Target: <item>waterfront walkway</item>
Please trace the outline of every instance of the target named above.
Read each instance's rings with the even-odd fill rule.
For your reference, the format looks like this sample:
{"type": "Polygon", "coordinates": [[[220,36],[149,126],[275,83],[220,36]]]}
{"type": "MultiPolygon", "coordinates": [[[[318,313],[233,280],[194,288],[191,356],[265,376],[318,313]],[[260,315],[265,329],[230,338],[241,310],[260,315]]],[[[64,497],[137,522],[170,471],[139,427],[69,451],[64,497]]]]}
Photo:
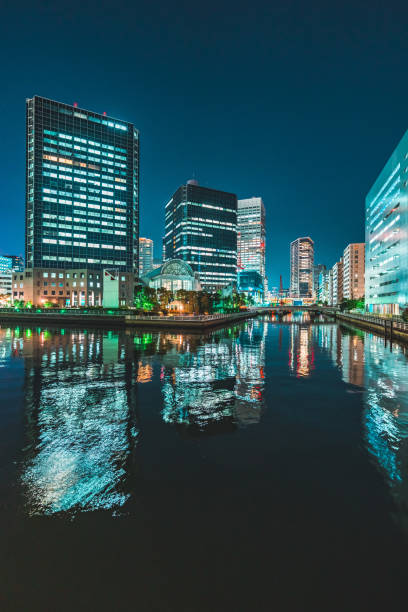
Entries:
{"type": "Polygon", "coordinates": [[[252,310],[237,313],[202,315],[169,315],[165,316],[155,315],[140,315],[118,310],[44,309],[20,309],[6,308],[0,310],[0,323],[52,324],[61,327],[80,324],[96,326],[112,326],[117,327],[127,326],[137,328],[189,330],[194,331],[204,331],[213,327],[226,326],[257,316],[257,312],[252,310]]]}

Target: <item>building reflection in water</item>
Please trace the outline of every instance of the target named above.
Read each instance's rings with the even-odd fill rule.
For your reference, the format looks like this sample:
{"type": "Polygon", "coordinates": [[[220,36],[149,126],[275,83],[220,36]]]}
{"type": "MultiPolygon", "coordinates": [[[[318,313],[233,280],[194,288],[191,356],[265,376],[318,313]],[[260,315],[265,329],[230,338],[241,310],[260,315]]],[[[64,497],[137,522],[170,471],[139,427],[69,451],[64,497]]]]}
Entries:
{"type": "Polygon", "coordinates": [[[259,422],[263,406],[265,352],[266,322],[250,320],[242,331],[238,328],[215,332],[192,350],[189,344],[190,340],[182,340],[177,336],[164,335],[163,341],[167,343],[167,349],[162,359],[161,379],[164,402],[162,414],[165,422],[186,426],[191,431],[212,433],[218,431],[259,422]]]}
{"type": "Polygon", "coordinates": [[[389,486],[396,505],[397,520],[401,523],[404,530],[408,531],[408,370],[406,347],[394,344],[390,347],[381,337],[344,326],[321,329],[317,338],[320,346],[330,352],[334,363],[340,367],[344,381],[353,385],[361,390],[364,404],[364,408],[362,418],[365,446],[389,486]]]}
{"type": "Polygon", "coordinates": [[[25,442],[20,469],[20,481],[26,511],[29,515],[79,512],[99,510],[119,511],[130,499],[135,486],[130,484],[141,429],[138,417],[137,389],[140,385],[155,381],[162,390],[163,404],[159,409],[163,419],[193,433],[229,429],[260,421],[263,403],[265,342],[267,323],[252,321],[239,328],[218,331],[208,337],[154,333],[50,330],[17,328],[0,330],[0,355],[7,350],[11,356],[24,359],[25,442]],[[155,360],[160,367],[154,368],[155,360]]]}
{"type": "Polygon", "coordinates": [[[27,511],[29,515],[120,508],[130,496],[126,480],[129,458],[137,442],[138,428],[131,408],[134,403],[134,382],[137,376],[132,364],[121,359],[126,347],[120,345],[118,335],[98,332],[61,332],[14,330],[13,350],[25,359],[25,430],[26,440],[21,468],[21,481],[27,511]]]}
{"type": "MultiPolygon", "coordinates": [[[[0,357],[4,361],[6,355],[24,360],[25,441],[20,468],[20,476],[26,510],[30,515],[93,510],[121,511],[131,498],[134,487],[135,454],[141,437],[142,425],[138,416],[138,389],[153,382],[160,388],[162,403],[157,410],[166,423],[174,425],[186,435],[232,431],[239,427],[259,423],[264,409],[265,357],[268,321],[252,320],[236,328],[220,330],[208,336],[162,333],[50,331],[42,329],[0,329],[0,357]]],[[[408,516],[407,472],[408,468],[408,384],[406,348],[384,346],[384,340],[371,334],[331,324],[312,325],[305,320],[289,324],[289,369],[298,377],[309,377],[316,367],[314,350],[325,353],[338,369],[350,393],[360,393],[364,402],[363,429],[366,448],[389,485],[400,510],[399,517],[408,516]]]]}
{"type": "Polygon", "coordinates": [[[314,368],[314,346],[312,342],[312,330],[313,326],[309,318],[308,314],[297,312],[288,314],[284,317],[283,322],[291,323],[290,328],[289,361],[289,369],[299,377],[306,377],[310,376],[311,372],[314,368]]]}

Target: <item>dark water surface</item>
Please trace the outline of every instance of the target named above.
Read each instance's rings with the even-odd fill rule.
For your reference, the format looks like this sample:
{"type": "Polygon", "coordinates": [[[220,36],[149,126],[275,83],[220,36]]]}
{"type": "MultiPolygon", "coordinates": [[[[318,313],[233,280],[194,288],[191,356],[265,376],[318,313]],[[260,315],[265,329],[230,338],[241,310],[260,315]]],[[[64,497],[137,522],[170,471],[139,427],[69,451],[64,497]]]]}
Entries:
{"type": "Polygon", "coordinates": [[[0,440],[1,610],[135,610],[140,611],[309,610],[370,610],[377,606],[407,608],[406,567],[408,556],[408,376],[406,350],[371,334],[326,322],[310,324],[305,317],[294,318],[290,324],[259,319],[205,336],[102,330],[58,330],[22,327],[0,327],[0,440]]]}

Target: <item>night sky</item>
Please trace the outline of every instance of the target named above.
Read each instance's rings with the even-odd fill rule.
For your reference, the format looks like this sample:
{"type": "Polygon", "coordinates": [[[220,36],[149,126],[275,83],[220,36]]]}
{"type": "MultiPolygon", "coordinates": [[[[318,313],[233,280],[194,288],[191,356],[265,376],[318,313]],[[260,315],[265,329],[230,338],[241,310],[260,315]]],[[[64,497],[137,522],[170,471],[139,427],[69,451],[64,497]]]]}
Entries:
{"type": "Polygon", "coordinates": [[[408,126],[408,5],[394,2],[233,1],[179,2],[81,2],[25,2],[2,4],[0,32],[2,94],[1,99],[0,196],[2,214],[0,253],[24,254],[25,150],[25,99],[36,94],[107,114],[134,123],[141,133],[141,235],[155,239],[155,256],[160,256],[164,221],[164,206],[177,187],[193,176],[203,185],[237,193],[237,197],[263,196],[267,214],[267,270],[270,286],[278,285],[281,272],[286,286],[289,279],[289,241],[307,234],[315,240],[315,262],[333,265],[349,242],[364,241],[364,201],[366,193],[408,126]]]}

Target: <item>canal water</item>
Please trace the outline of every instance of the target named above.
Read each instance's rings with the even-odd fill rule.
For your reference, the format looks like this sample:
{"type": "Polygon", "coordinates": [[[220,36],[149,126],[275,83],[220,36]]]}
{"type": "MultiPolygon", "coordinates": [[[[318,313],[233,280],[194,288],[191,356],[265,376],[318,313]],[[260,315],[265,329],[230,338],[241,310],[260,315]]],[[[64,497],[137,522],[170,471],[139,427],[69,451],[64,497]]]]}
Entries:
{"type": "Polygon", "coordinates": [[[405,596],[408,547],[408,382],[406,349],[369,333],[323,320],[311,322],[301,313],[279,323],[266,317],[204,335],[85,329],[56,329],[24,326],[0,328],[0,521],[1,536],[0,599],[2,610],[121,610],[156,611],[370,610],[375,606],[393,607],[405,596]]]}

